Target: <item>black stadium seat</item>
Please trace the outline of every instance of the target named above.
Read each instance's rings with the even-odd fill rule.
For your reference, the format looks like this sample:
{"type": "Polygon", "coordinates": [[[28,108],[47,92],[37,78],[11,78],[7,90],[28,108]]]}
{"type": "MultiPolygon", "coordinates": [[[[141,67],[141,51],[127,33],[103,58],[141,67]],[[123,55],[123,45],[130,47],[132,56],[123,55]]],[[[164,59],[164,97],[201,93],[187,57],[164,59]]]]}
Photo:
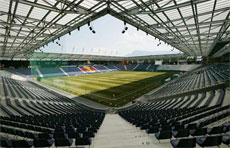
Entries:
{"type": "Polygon", "coordinates": [[[33,146],[34,145],[33,141],[21,140],[14,140],[12,141],[13,143],[13,147],[18,148],[18,147],[23,148],[29,148],[33,146]]]}
{"type": "Polygon", "coordinates": [[[207,136],[209,137],[204,137],[196,138],[196,141],[198,145],[202,147],[213,146],[217,146],[221,145],[222,140],[222,136],[207,136]]]}
{"type": "Polygon", "coordinates": [[[53,134],[45,133],[40,133],[39,135],[38,133],[38,138],[41,139],[52,139],[53,138],[53,134]]]}
{"type": "Polygon", "coordinates": [[[16,130],[9,128],[8,131],[9,134],[16,135],[16,130]]]}
{"type": "Polygon", "coordinates": [[[57,147],[61,146],[59,147],[66,146],[71,146],[73,142],[73,140],[71,139],[55,139],[55,146],[57,147]]]}
{"type": "Polygon", "coordinates": [[[82,133],[87,131],[86,127],[79,127],[78,129],[77,127],[77,132],[78,132],[82,133]]]}
{"type": "Polygon", "coordinates": [[[163,132],[155,133],[155,137],[159,140],[166,139],[171,139],[172,137],[171,131],[161,131],[163,132]]]}
{"type": "Polygon", "coordinates": [[[230,132],[230,123],[226,123],[224,124],[223,125],[223,131],[224,133],[229,132],[230,132]]]}
{"type": "Polygon", "coordinates": [[[93,138],[95,136],[94,132],[83,132],[83,137],[88,137],[93,138]]]}
{"type": "Polygon", "coordinates": [[[65,132],[65,127],[63,126],[58,126],[55,128],[55,132],[65,132]]]}
{"type": "Polygon", "coordinates": [[[189,135],[189,130],[185,129],[183,129],[176,131],[172,131],[172,135],[176,138],[184,137],[188,137],[189,135]]]}
{"type": "Polygon", "coordinates": [[[224,135],[226,136],[222,136],[222,142],[227,145],[230,145],[230,135],[224,135]]]}
{"type": "Polygon", "coordinates": [[[5,137],[2,137],[1,135],[0,140],[0,146],[3,147],[12,147],[13,146],[12,141],[5,137]]]}
{"type": "Polygon", "coordinates": [[[160,126],[159,131],[170,131],[171,130],[171,126],[167,125],[161,125],[161,128],[160,126]]]}
{"type": "Polygon", "coordinates": [[[190,129],[188,130],[195,129],[197,128],[197,124],[195,123],[191,124],[189,124],[185,126],[185,129],[190,129]]]}
{"type": "Polygon", "coordinates": [[[72,128],[67,128],[64,130],[68,133],[71,132],[75,132],[75,130],[72,126],[72,128]]]}
{"type": "Polygon", "coordinates": [[[91,127],[92,128],[88,128],[88,132],[92,132],[96,133],[97,132],[97,128],[91,127]]]}
{"type": "Polygon", "coordinates": [[[207,134],[211,135],[212,134],[221,134],[222,132],[222,126],[219,126],[217,127],[208,128],[207,130],[207,134]]]}
{"type": "Polygon", "coordinates": [[[63,139],[68,138],[67,134],[62,132],[58,133],[54,133],[54,139],[63,139]]]}
{"type": "Polygon", "coordinates": [[[68,134],[68,138],[72,139],[76,139],[74,138],[80,137],[80,133],[76,132],[69,132],[68,134]]]}
{"type": "Polygon", "coordinates": [[[184,129],[184,125],[176,125],[171,128],[173,130],[175,130],[184,129]]]}
{"type": "Polygon", "coordinates": [[[26,133],[22,131],[18,130],[16,130],[16,134],[21,137],[26,137],[26,133]]]}
{"type": "Polygon", "coordinates": [[[150,134],[153,133],[158,133],[158,127],[151,127],[148,129],[146,129],[146,132],[150,134]]]}
{"type": "Polygon", "coordinates": [[[38,139],[38,134],[36,133],[29,132],[25,132],[27,138],[34,139],[38,139]]]}
{"type": "Polygon", "coordinates": [[[172,140],[170,141],[171,145],[175,148],[191,148],[196,147],[196,139],[194,138],[190,138],[192,139],[178,139],[172,140]]]}
{"type": "Polygon", "coordinates": [[[190,130],[190,135],[195,136],[197,136],[206,135],[207,131],[207,128],[200,128],[196,129],[190,130]]]}
{"type": "Polygon", "coordinates": [[[76,138],[75,143],[76,147],[78,145],[90,145],[91,143],[91,138],[84,137],[82,138],[76,138]]]}
{"type": "Polygon", "coordinates": [[[54,141],[53,139],[35,139],[34,142],[34,147],[51,147],[53,145],[54,141]]]}

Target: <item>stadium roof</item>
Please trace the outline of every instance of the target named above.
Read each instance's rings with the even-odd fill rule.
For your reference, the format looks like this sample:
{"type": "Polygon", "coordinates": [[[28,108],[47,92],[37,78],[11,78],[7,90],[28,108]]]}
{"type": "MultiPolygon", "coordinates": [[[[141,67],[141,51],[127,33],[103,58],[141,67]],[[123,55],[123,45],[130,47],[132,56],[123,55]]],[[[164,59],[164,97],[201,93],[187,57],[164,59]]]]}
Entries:
{"type": "Polygon", "coordinates": [[[57,53],[50,53],[38,52],[34,52],[34,53],[27,56],[22,55],[20,56],[15,56],[14,60],[25,60],[40,61],[38,60],[45,61],[86,61],[90,60],[95,61],[121,61],[125,58],[124,57],[112,56],[94,55],[80,54],[75,54],[57,53]]]}
{"type": "MultiPolygon", "coordinates": [[[[75,54],[57,53],[49,53],[37,52],[32,53],[34,54],[26,55],[19,55],[15,56],[14,60],[21,60],[40,61],[89,61],[87,60],[94,61],[120,61],[124,60],[131,61],[135,61],[152,60],[167,59],[178,58],[178,59],[182,58],[186,58],[187,56],[182,53],[183,54],[175,54],[157,55],[138,56],[130,57],[111,56],[95,55],[79,54],[75,54]]],[[[10,59],[0,57],[0,60],[8,60],[10,59]]]]}
{"type": "Polygon", "coordinates": [[[199,56],[221,56],[223,52],[229,51],[230,47],[230,26],[230,5],[229,0],[0,0],[0,58],[13,58],[19,56],[25,56],[30,54],[35,50],[84,25],[91,21],[103,16],[109,14],[138,28],[155,37],[167,43],[188,55],[199,56]]]}

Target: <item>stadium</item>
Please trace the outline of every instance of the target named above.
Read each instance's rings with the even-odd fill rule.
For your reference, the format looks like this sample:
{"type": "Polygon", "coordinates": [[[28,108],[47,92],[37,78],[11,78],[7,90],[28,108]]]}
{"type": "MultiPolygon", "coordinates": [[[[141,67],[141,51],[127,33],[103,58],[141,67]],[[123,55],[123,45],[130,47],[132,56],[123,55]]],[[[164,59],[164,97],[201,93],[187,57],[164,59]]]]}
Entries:
{"type": "Polygon", "coordinates": [[[72,148],[194,148],[209,147],[230,148],[230,143],[230,43],[230,0],[0,0],[0,147],[27,148],[49,147],[72,148]]]}

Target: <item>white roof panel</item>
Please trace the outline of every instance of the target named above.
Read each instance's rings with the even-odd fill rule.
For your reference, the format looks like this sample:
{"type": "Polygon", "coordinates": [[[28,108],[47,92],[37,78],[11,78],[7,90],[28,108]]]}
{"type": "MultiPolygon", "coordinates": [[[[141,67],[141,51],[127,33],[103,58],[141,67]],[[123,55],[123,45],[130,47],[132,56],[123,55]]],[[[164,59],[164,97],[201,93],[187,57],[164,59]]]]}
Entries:
{"type": "Polygon", "coordinates": [[[213,50],[214,45],[220,41],[225,41],[230,42],[225,32],[229,32],[229,16],[230,4],[229,0],[193,0],[191,3],[191,0],[143,0],[139,1],[131,0],[113,0],[109,1],[93,0],[74,1],[68,0],[40,0],[36,1],[32,0],[0,0],[0,42],[0,58],[12,58],[22,53],[22,52],[26,55],[40,47],[56,39],[81,26],[85,25],[88,21],[96,19],[107,14],[108,13],[115,17],[133,25],[154,36],[189,55],[198,56],[205,56],[213,50]],[[199,43],[205,43],[214,44],[203,47],[199,48],[199,43]],[[221,27],[226,28],[223,32],[219,33],[221,27]],[[217,39],[218,32],[220,35],[217,39]],[[7,54],[8,52],[12,54],[7,54]]]}

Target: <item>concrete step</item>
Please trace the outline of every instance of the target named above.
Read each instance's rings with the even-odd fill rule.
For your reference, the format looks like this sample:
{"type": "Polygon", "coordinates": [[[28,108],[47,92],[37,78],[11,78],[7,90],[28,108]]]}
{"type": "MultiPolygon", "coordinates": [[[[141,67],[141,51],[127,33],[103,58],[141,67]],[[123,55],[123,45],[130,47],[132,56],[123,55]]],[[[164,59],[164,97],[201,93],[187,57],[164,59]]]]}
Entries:
{"type": "Polygon", "coordinates": [[[93,140],[91,147],[92,148],[127,148],[131,147],[142,148],[149,147],[154,144],[152,138],[145,133],[145,131],[142,131],[138,128],[137,128],[126,121],[117,114],[107,114],[101,126],[101,127],[93,140]]]}

